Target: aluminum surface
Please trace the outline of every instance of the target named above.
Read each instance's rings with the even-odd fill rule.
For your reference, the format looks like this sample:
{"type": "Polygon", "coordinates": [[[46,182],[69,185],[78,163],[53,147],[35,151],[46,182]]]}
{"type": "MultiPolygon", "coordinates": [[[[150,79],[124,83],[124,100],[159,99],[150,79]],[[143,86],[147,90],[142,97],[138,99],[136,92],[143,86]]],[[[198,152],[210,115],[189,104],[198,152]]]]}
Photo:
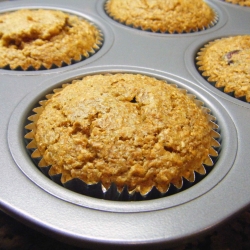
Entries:
{"type": "Polygon", "coordinates": [[[76,0],[72,1],[62,0],[51,1],[45,0],[23,0],[0,3],[0,13],[21,8],[53,8],[82,16],[97,24],[104,32],[104,44],[100,51],[87,60],[67,67],[43,71],[34,71],[28,72],[0,70],[0,110],[1,114],[0,127],[0,155],[1,159],[0,192],[0,209],[28,225],[53,236],[58,239],[75,245],[96,248],[100,246],[132,248],[143,246],[151,248],[170,246],[207,232],[248,206],[250,202],[249,190],[250,186],[249,177],[250,177],[249,166],[250,156],[249,152],[250,138],[249,128],[250,120],[250,104],[235,99],[216,89],[204,80],[196,70],[194,60],[197,50],[206,42],[220,37],[238,34],[249,34],[250,8],[228,4],[220,0],[206,1],[218,12],[219,20],[216,26],[208,30],[190,34],[156,34],[138,30],[119,24],[107,17],[103,9],[104,0],[76,0]],[[151,201],[129,202],[111,202],[83,196],[64,189],[46,178],[34,166],[25,150],[23,139],[23,125],[29,112],[36,102],[54,88],[71,79],[102,72],[127,72],[148,74],[172,82],[194,94],[208,106],[216,117],[221,130],[222,147],[218,161],[209,175],[193,187],[172,196],[151,201]]]}

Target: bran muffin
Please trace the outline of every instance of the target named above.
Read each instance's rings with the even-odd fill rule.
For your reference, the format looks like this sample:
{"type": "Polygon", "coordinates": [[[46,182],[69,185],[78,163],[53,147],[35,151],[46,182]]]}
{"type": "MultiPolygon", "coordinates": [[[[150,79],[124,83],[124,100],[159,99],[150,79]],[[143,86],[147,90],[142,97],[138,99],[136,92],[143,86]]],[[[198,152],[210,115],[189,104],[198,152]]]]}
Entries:
{"type": "Polygon", "coordinates": [[[148,76],[137,74],[118,74],[93,75],[87,76],[80,80],[76,80],[56,93],[39,108],[35,111],[38,117],[30,119],[34,121],[30,138],[35,139],[30,143],[37,148],[35,153],[36,157],[41,156],[43,161],[40,165],[46,166],[51,165],[49,175],[62,174],[61,183],[77,178],[89,185],[101,182],[106,190],[114,183],[120,193],[125,186],[131,192],[136,191],[143,195],[147,194],[154,186],[162,193],[166,192],[171,183],[178,186],[184,177],[188,180],[192,179],[195,171],[204,172],[203,164],[212,165],[210,155],[218,156],[213,146],[218,146],[218,142],[213,138],[219,135],[213,129],[218,126],[210,121],[209,114],[201,107],[185,92],[163,81],[148,76]]]}
{"type": "Polygon", "coordinates": [[[213,9],[206,3],[202,0],[196,0],[192,1],[186,0],[175,0],[171,1],[167,0],[137,0],[133,1],[125,0],[108,0],[105,5],[105,9],[108,15],[115,20],[128,26],[132,26],[144,30],[149,30],[153,32],[170,33],[186,33],[198,31],[209,28],[215,24],[217,17],[213,9]]]}
{"type": "Polygon", "coordinates": [[[99,49],[102,43],[102,35],[97,27],[86,20],[57,10],[37,9],[32,10],[28,9],[21,9],[16,11],[5,13],[0,15],[0,68],[8,66],[11,70],[21,66],[21,69],[26,70],[30,67],[37,70],[41,68],[49,69],[54,66],[60,67],[64,64],[68,65],[75,61],[80,61],[86,58],[99,49]]]}
{"type": "Polygon", "coordinates": [[[208,43],[198,52],[197,63],[199,71],[201,71],[203,76],[206,77],[209,82],[214,83],[216,88],[222,88],[224,92],[229,93],[234,93],[235,98],[245,98],[247,102],[250,102],[250,39],[250,35],[240,35],[238,36],[234,36],[217,39],[208,43]]]}
{"type": "Polygon", "coordinates": [[[226,2],[239,5],[243,6],[247,6],[250,7],[250,0],[223,0],[226,2]]]}

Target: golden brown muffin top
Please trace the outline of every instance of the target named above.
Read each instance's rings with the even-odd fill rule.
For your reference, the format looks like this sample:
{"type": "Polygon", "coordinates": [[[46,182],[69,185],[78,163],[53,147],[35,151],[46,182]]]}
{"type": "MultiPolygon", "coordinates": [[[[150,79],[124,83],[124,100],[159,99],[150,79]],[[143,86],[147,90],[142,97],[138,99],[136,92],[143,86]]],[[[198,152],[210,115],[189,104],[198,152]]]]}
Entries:
{"type": "Polygon", "coordinates": [[[106,189],[114,182],[120,191],[127,184],[129,191],[135,190],[145,194],[155,185],[162,193],[167,190],[169,183],[178,183],[182,175],[188,177],[193,174],[193,171],[199,169],[208,156],[213,142],[211,125],[204,111],[185,93],[163,81],[148,76],[129,74],[113,74],[87,76],[69,85],[48,100],[37,122],[37,127],[35,137],[38,149],[48,165],[52,165],[50,174],[62,173],[62,183],[74,178],[79,178],[88,184],[93,184],[101,181],[106,189]]]}
{"type": "Polygon", "coordinates": [[[250,0],[224,0],[224,1],[235,4],[238,4],[242,6],[246,6],[250,7],[250,0]]]}
{"type": "Polygon", "coordinates": [[[54,35],[57,35],[65,24],[65,19],[66,21],[67,15],[59,11],[53,11],[43,10],[33,11],[24,9],[15,12],[11,12],[0,16],[0,26],[1,42],[3,45],[14,44],[18,45],[24,40],[43,39],[47,39],[54,35]]]}
{"type": "Polygon", "coordinates": [[[209,43],[198,53],[197,62],[200,71],[203,71],[202,75],[208,78],[208,81],[212,82],[216,82],[216,87],[225,87],[224,92],[234,92],[236,97],[246,96],[247,101],[250,102],[250,39],[250,35],[244,35],[242,36],[235,36],[218,39],[209,43]]]}
{"type": "Polygon", "coordinates": [[[60,67],[63,61],[70,65],[72,59],[76,60],[80,60],[82,55],[88,57],[88,53],[97,48],[100,43],[101,38],[99,32],[96,27],[91,24],[87,21],[73,15],[71,15],[55,10],[38,9],[38,10],[21,9],[16,11],[5,13],[0,15],[0,67],[4,67],[9,64],[12,70],[20,65],[24,70],[31,66],[38,70],[42,65],[49,69],[54,64],[60,67]]]}
{"type": "Polygon", "coordinates": [[[204,28],[208,28],[215,20],[215,14],[211,7],[202,0],[192,0],[194,1],[186,0],[136,0],[132,1],[128,0],[108,0],[105,7],[107,12],[111,17],[120,22],[145,30],[149,29],[154,32],[159,31],[163,33],[167,32],[172,33],[176,32],[179,33],[202,30],[204,28]]]}

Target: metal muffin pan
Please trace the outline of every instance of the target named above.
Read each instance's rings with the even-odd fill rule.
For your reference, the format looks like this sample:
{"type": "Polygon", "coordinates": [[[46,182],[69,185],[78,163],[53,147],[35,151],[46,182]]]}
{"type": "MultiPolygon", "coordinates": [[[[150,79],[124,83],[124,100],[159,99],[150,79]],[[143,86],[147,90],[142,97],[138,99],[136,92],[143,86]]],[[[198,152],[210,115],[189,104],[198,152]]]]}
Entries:
{"type": "Polygon", "coordinates": [[[250,205],[249,186],[250,173],[248,168],[250,159],[249,151],[250,139],[249,127],[250,119],[250,104],[235,99],[214,88],[200,76],[195,67],[195,54],[203,44],[215,38],[237,34],[249,34],[250,8],[233,5],[219,0],[207,1],[218,13],[220,21],[213,27],[204,31],[187,34],[156,34],[131,28],[117,23],[106,15],[103,9],[104,0],[77,0],[73,2],[58,0],[52,2],[48,0],[23,0],[0,3],[1,13],[22,8],[47,8],[58,9],[85,17],[100,27],[104,35],[104,45],[96,54],[82,62],[62,68],[38,71],[20,71],[0,70],[0,102],[1,118],[0,123],[1,135],[0,154],[1,158],[0,195],[0,209],[26,224],[58,239],[74,245],[95,248],[101,247],[140,248],[162,248],[182,243],[207,232],[250,205]],[[212,111],[218,122],[222,139],[219,159],[210,173],[201,181],[189,189],[171,196],[154,200],[133,202],[107,201],[84,196],[68,190],[56,184],[44,176],[35,166],[26,151],[23,136],[23,126],[33,106],[49,92],[63,83],[86,75],[106,72],[110,73],[119,72],[142,73],[174,83],[194,94],[212,111]]]}

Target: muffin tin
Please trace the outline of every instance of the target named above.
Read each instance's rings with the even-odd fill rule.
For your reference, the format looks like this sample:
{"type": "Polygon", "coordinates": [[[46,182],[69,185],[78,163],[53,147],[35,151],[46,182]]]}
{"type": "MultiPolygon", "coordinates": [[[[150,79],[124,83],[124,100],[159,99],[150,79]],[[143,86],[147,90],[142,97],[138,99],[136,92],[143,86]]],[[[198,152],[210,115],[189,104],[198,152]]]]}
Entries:
{"type": "Polygon", "coordinates": [[[206,43],[220,37],[241,34],[249,34],[250,8],[227,3],[220,0],[206,1],[217,11],[219,18],[218,23],[213,27],[203,31],[187,34],[160,34],[135,29],[118,23],[107,16],[103,8],[105,0],[75,0],[71,2],[64,0],[56,0],[52,2],[47,0],[21,0],[23,1],[0,2],[1,13],[22,8],[40,8],[57,9],[82,16],[99,26],[104,36],[104,44],[98,52],[84,61],[60,68],[36,71],[22,71],[0,70],[1,142],[0,146],[1,164],[0,189],[0,209],[26,224],[58,239],[77,246],[93,248],[105,247],[136,248],[162,248],[175,245],[199,236],[208,232],[229,218],[247,207],[250,203],[249,192],[249,180],[250,174],[248,167],[250,158],[249,153],[250,135],[249,131],[250,115],[250,104],[234,98],[213,87],[198,72],[195,65],[196,52],[206,43]],[[209,174],[197,184],[183,191],[167,197],[146,201],[126,202],[110,201],[84,196],[61,187],[44,176],[35,166],[25,148],[24,135],[24,127],[34,105],[55,88],[71,80],[90,74],[124,72],[147,74],[171,82],[193,94],[207,106],[216,118],[220,128],[221,146],[218,160],[209,174]]]}

